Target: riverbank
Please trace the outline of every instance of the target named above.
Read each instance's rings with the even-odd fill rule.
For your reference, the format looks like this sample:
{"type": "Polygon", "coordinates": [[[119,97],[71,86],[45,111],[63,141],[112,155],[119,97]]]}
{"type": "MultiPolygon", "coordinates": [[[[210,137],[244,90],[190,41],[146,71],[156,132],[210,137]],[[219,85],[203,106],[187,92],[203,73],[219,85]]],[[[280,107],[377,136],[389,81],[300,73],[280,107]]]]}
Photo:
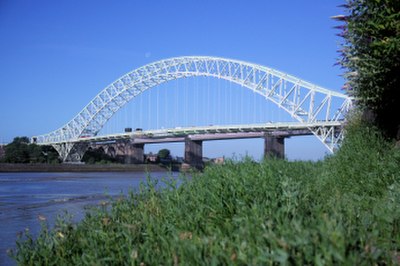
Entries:
{"type": "Polygon", "coordinates": [[[157,172],[168,171],[169,169],[165,167],[159,165],[151,164],[8,164],[2,163],[0,166],[0,172],[157,172]]]}
{"type": "MultiPolygon", "coordinates": [[[[400,151],[369,128],[352,129],[347,132],[345,141],[336,154],[319,162],[290,161],[271,159],[256,163],[247,157],[241,162],[227,160],[224,164],[206,167],[203,173],[175,179],[147,178],[135,193],[102,202],[78,223],[71,222],[68,218],[59,220],[54,229],[48,229],[34,240],[28,231],[18,242],[12,254],[18,265],[45,265],[50,261],[58,265],[84,265],[97,264],[102,261],[117,265],[173,265],[177,264],[188,265],[268,265],[272,264],[325,265],[399,265],[400,235],[400,213],[398,208],[400,200],[400,151]]],[[[47,190],[54,195],[63,195],[64,186],[78,185],[85,197],[91,186],[89,178],[63,184],[56,182],[47,190]]],[[[24,197],[24,191],[2,186],[13,200],[17,191],[24,197]]],[[[115,186],[115,180],[104,173],[102,181],[115,186]]],[[[37,199],[38,186],[29,181],[27,185],[33,185],[33,197],[37,199]]],[[[31,216],[32,207],[22,214],[31,216]]],[[[12,217],[9,212],[3,212],[8,217],[12,217]]],[[[99,178],[96,172],[93,177],[99,178]]],[[[140,181],[144,179],[131,178],[140,181]]]]}
{"type": "Polygon", "coordinates": [[[142,172],[46,172],[16,172],[12,173],[0,173],[0,222],[1,226],[0,235],[0,266],[14,266],[18,264],[7,256],[7,250],[15,249],[19,233],[27,228],[34,237],[38,237],[41,226],[41,221],[38,217],[45,218],[48,225],[52,228],[59,215],[65,215],[66,210],[70,216],[73,222],[79,222],[90,208],[108,201],[112,198],[119,198],[123,195],[129,195],[129,191],[138,191],[142,183],[147,183],[148,176],[161,182],[162,178],[173,178],[178,177],[180,173],[154,172],[148,173],[142,172]]]}

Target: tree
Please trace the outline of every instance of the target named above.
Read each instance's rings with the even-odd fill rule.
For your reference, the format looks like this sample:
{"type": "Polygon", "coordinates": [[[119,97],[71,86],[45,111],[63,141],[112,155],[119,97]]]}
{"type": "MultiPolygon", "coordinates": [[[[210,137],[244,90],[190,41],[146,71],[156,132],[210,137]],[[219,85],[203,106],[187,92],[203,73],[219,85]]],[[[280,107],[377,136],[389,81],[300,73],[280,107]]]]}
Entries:
{"type": "Polygon", "coordinates": [[[116,159],[106,154],[103,148],[99,147],[101,148],[94,148],[96,149],[89,148],[85,153],[82,159],[82,161],[89,164],[102,163],[112,163],[116,162],[116,159]]]}
{"type": "Polygon", "coordinates": [[[29,162],[34,163],[45,163],[46,161],[43,153],[42,152],[42,147],[38,145],[34,144],[29,144],[31,145],[28,145],[29,158],[29,162]]]}
{"type": "Polygon", "coordinates": [[[5,155],[4,162],[9,163],[59,163],[59,156],[56,150],[51,146],[41,146],[34,144],[29,144],[29,137],[16,137],[10,144],[6,145],[5,150],[5,155]]]}
{"type": "Polygon", "coordinates": [[[29,138],[27,137],[15,137],[13,141],[5,147],[5,156],[4,161],[8,163],[29,163],[30,161],[30,153],[28,145],[29,143],[29,138]]]}
{"type": "Polygon", "coordinates": [[[347,81],[344,87],[350,95],[354,96],[357,104],[364,114],[364,118],[379,127],[386,137],[400,139],[400,24],[400,1],[396,0],[348,0],[344,6],[348,14],[332,17],[345,24],[336,27],[343,31],[338,35],[344,37],[344,43],[342,44],[340,64],[346,69],[345,77],[347,81]]]}
{"type": "Polygon", "coordinates": [[[168,159],[170,156],[170,150],[166,149],[161,149],[160,151],[159,149],[158,155],[159,159],[168,159]]]}
{"type": "Polygon", "coordinates": [[[46,163],[51,163],[53,164],[60,163],[60,158],[58,152],[52,146],[48,146],[44,145],[45,146],[40,146],[41,150],[41,156],[40,154],[41,162],[46,163]]]}

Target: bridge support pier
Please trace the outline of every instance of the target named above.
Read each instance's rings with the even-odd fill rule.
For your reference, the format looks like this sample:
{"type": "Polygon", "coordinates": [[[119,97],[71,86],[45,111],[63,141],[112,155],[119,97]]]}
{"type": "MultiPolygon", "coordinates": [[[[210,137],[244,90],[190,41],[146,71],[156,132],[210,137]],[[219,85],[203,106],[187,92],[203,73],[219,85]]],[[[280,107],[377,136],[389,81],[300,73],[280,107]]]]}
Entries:
{"type": "Polygon", "coordinates": [[[185,150],[184,159],[185,163],[189,164],[190,166],[199,170],[203,169],[204,165],[202,158],[203,153],[202,152],[202,142],[204,141],[198,140],[193,140],[186,136],[185,141],[185,150]]]}
{"type": "Polygon", "coordinates": [[[282,136],[274,136],[267,133],[267,134],[264,135],[264,156],[266,159],[271,158],[285,159],[284,148],[284,137],[282,136]]]}
{"type": "Polygon", "coordinates": [[[127,164],[143,164],[144,162],[144,144],[130,143],[129,141],[125,146],[125,158],[124,162],[127,164]]]}

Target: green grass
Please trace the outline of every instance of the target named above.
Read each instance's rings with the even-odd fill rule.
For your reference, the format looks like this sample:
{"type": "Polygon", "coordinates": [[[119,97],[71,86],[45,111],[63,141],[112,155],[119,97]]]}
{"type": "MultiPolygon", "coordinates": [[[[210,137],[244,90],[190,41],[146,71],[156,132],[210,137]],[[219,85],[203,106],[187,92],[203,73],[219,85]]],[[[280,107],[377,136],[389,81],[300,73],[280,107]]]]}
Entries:
{"type": "Polygon", "coordinates": [[[150,179],[141,188],[125,197],[100,206],[89,212],[79,224],[72,224],[65,218],[59,220],[54,228],[50,229],[44,226],[40,236],[34,239],[29,234],[21,237],[13,256],[20,265],[142,265],[264,265],[278,264],[311,265],[347,265],[400,264],[400,152],[387,143],[372,128],[355,129],[349,133],[343,146],[338,153],[320,162],[290,162],[282,160],[272,160],[256,163],[249,159],[238,162],[228,162],[224,165],[208,167],[202,174],[194,174],[191,179],[182,178],[178,187],[177,181],[168,180],[164,189],[156,188],[156,181],[150,179]]]}

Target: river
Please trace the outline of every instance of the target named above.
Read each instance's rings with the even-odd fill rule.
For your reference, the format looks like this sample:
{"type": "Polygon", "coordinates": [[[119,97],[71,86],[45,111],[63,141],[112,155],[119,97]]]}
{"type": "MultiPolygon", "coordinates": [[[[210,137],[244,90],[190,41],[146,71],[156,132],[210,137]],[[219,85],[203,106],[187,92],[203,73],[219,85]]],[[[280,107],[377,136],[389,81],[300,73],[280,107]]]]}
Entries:
{"type": "MultiPolygon", "coordinates": [[[[17,264],[7,255],[7,250],[16,247],[15,242],[19,233],[27,229],[34,235],[38,233],[40,229],[40,222],[39,217],[45,217],[50,225],[54,224],[57,215],[62,214],[66,211],[74,216],[73,221],[79,221],[83,216],[85,211],[85,207],[98,204],[111,196],[117,196],[128,192],[137,188],[141,182],[146,180],[147,173],[121,172],[93,173],[78,173],[0,173],[0,265],[13,265],[17,264]]],[[[160,179],[169,175],[167,172],[154,172],[150,174],[152,179],[160,179]]],[[[172,173],[175,178],[179,173],[172,173]]]]}

